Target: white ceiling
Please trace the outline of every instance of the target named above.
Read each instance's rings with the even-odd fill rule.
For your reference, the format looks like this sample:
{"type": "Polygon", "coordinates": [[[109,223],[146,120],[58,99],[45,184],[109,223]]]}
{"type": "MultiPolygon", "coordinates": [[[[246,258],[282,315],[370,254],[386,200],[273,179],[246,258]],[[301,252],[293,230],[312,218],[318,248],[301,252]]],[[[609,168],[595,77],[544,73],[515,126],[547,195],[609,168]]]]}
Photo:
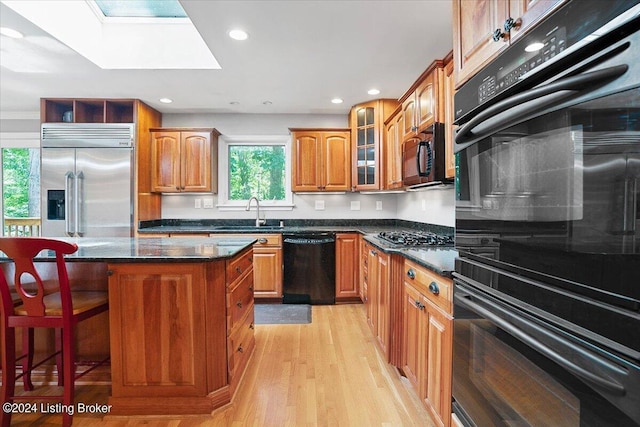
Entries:
{"type": "Polygon", "coordinates": [[[373,98],[366,91],[374,87],[382,92],[374,98],[399,98],[433,60],[443,58],[452,49],[451,0],[371,1],[344,0],[228,1],[180,0],[181,4],[221,66],[222,70],[103,70],[4,5],[0,3],[0,26],[15,28],[26,36],[22,39],[0,38],[0,113],[39,111],[39,99],[44,97],[107,98],[138,98],[164,113],[200,112],[213,113],[277,113],[344,114],[355,104],[373,98]],[[226,32],[235,27],[242,27],[251,35],[247,41],[239,42],[230,39],[226,32]],[[17,72],[17,64],[39,72],[17,72]],[[332,104],[330,100],[336,96],[345,100],[341,105],[332,104]],[[175,101],[166,105],[157,101],[164,96],[175,101]]]}

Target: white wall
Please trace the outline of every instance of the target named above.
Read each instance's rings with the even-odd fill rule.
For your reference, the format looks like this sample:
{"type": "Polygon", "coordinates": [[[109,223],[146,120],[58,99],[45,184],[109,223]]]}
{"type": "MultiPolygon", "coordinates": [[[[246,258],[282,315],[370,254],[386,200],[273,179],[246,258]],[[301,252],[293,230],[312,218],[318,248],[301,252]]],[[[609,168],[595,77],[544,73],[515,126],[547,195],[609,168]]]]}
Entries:
{"type": "MultiPolygon", "coordinates": [[[[266,211],[266,219],[400,219],[449,226],[454,226],[454,191],[450,187],[446,189],[431,189],[424,191],[399,194],[371,194],[349,193],[338,195],[331,194],[305,195],[294,194],[294,209],[289,211],[266,211]],[[324,210],[316,210],[316,201],[324,201],[324,210]],[[352,210],[352,202],[360,204],[360,210],[352,210]],[[381,202],[382,210],[376,209],[377,202],[381,202]]],[[[348,115],[317,115],[295,114],[280,115],[268,114],[163,114],[163,127],[214,127],[224,135],[289,135],[289,128],[348,128],[348,115]]],[[[162,213],[163,218],[183,218],[187,219],[208,218],[229,219],[233,218],[250,219],[255,218],[255,211],[221,211],[214,207],[217,202],[217,195],[173,195],[163,196],[162,213]],[[204,197],[213,198],[214,209],[195,209],[195,199],[204,197]]]]}

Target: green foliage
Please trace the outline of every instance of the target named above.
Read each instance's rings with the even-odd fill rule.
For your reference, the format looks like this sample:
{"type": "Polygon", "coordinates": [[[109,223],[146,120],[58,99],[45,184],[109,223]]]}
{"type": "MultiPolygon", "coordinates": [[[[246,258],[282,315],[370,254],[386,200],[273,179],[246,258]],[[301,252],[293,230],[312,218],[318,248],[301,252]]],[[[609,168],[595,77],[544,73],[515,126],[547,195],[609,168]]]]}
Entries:
{"type": "Polygon", "coordinates": [[[30,166],[29,149],[3,149],[2,156],[3,186],[3,198],[4,216],[9,217],[29,217],[29,194],[30,166]]]}
{"type": "Polygon", "coordinates": [[[285,200],[285,151],[283,145],[229,145],[229,200],[247,200],[253,196],[257,197],[261,200],[285,200]]]}

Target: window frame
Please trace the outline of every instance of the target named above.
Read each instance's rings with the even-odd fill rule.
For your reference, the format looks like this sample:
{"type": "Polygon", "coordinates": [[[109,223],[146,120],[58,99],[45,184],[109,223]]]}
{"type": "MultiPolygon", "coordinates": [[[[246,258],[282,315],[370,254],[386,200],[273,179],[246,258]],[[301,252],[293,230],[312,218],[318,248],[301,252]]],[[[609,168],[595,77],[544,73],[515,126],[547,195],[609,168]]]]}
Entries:
{"type": "Polygon", "coordinates": [[[269,200],[260,200],[260,209],[265,211],[292,210],[294,206],[293,199],[293,193],[291,187],[291,166],[292,162],[291,155],[291,139],[289,135],[244,135],[236,136],[220,135],[219,140],[218,155],[219,163],[218,180],[219,184],[218,189],[218,202],[216,206],[219,210],[245,210],[249,200],[229,200],[229,146],[236,145],[254,146],[259,145],[269,146],[270,145],[283,145],[285,152],[285,168],[284,172],[285,180],[285,199],[277,201],[269,200]]]}

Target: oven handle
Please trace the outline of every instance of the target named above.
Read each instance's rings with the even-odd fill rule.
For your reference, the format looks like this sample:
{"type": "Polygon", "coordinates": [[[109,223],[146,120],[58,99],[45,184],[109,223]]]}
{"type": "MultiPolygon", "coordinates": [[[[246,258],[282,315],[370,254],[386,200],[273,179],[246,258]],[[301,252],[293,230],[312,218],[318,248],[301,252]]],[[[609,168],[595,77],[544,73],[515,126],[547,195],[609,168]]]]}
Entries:
{"type": "Polygon", "coordinates": [[[624,64],[567,78],[529,90],[501,101],[480,113],[458,129],[455,138],[456,144],[462,144],[472,139],[478,140],[495,133],[506,123],[510,122],[522,114],[519,108],[508,114],[492,126],[477,135],[472,132],[473,129],[486,120],[490,119],[497,115],[526,102],[537,100],[529,105],[528,111],[537,111],[546,107],[551,101],[558,102],[562,99],[572,96],[586,89],[599,83],[615,79],[624,74],[629,69],[628,65],[624,64]],[[551,98],[544,98],[550,95],[556,95],[551,98]]]}
{"type": "MultiPolygon", "coordinates": [[[[497,325],[506,331],[574,374],[588,382],[619,396],[625,395],[626,391],[622,384],[602,377],[595,374],[569,360],[511,323],[478,304],[463,297],[457,297],[456,302],[476,312],[497,325]]],[[[476,298],[493,310],[502,312],[507,315],[516,319],[532,329],[541,329],[537,325],[522,317],[508,311],[458,282],[456,288],[476,298]]],[[[553,338],[562,345],[587,357],[604,368],[609,369],[615,369],[607,361],[598,356],[579,347],[567,340],[554,334],[553,338]]]]}

